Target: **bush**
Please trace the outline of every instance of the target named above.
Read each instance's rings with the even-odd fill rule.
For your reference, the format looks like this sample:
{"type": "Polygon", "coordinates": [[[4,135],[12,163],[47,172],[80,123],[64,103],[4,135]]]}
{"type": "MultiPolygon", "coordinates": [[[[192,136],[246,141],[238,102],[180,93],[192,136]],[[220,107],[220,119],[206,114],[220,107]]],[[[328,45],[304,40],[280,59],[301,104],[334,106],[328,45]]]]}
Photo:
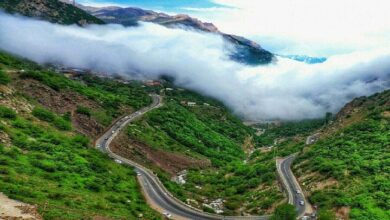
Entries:
{"type": "Polygon", "coordinates": [[[102,190],[102,186],[95,182],[91,182],[86,184],[86,188],[92,191],[96,192],[100,192],[102,190]]]}
{"type": "Polygon", "coordinates": [[[90,117],[91,115],[90,109],[89,109],[86,107],[82,106],[78,106],[76,112],[80,114],[86,115],[86,116],[90,117]]]}
{"type": "Polygon", "coordinates": [[[334,213],[328,210],[320,210],[318,214],[318,219],[321,220],[334,220],[336,219],[334,213]]]}
{"type": "Polygon", "coordinates": [[[285,204],[278,206],[275,210],[274,214],[271,219],[274,220],[295,220],[297,216],[296,215],[295,207],[293,205],[289,204],[285,204]]]}
{"type": "Polygon", "coordinates": [[[54,126],[61,130],[67,130],[65,131],[71,130],[71,122],[66,119],[67,116],[65,114],[65,117],[58,117],[57,115],[50,111],[40,107],[35,107],[32,113],[32,114],[39,119],[44,121],[52,123],[54,126]]]}
{"type": "Polygon", "coordinates": [[[61,130],[65,130],[67,131],[71,130],[72,127],[70,122],[60,117],[58,117],[54,120],[53,124],[56,125],[54,126],[61,130]]]}
{"type": "Polygon", "coordinates": [[[0,69],[0,84],[5,85],[9,83],[10,83],[11,79],[10,78],[4,71],[0,69]]]}
{"type": "Polygon", "coordinates": [[[207,206],[203,206],[203,211],[209,213],[215,213],[215,211],[211,208],[207,206]]]}
{"type": "Polygon", "coordinates": [[[33,109],[32,114],[39,119],[45,121],[49,122],[53,122],[54,121],[56,117],[55,114],[45,109],[40,107],[37,107],[33,109]]]}
{"type": "Polygon", "coordinates": [[[4,106],[0,106],[0,118],[13,119],[17,118],[16,117],[16,114],[14,110],[11,109],[4,106]]]}

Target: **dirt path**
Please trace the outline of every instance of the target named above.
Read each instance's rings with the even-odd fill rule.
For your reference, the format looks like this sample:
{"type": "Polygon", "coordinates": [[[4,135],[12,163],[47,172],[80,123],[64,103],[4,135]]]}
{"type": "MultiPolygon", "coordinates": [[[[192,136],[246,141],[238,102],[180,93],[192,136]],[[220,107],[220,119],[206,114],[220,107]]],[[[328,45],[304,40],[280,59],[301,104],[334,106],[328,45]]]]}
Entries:
{"type": "Polygon", "coordinates": [[[6,196],[2,193],[0,193],[0,219],[3,220],[42,220],[42,217],[38,214],[36,206],[31,205],[14,200],[11,199],[6,196]]]}

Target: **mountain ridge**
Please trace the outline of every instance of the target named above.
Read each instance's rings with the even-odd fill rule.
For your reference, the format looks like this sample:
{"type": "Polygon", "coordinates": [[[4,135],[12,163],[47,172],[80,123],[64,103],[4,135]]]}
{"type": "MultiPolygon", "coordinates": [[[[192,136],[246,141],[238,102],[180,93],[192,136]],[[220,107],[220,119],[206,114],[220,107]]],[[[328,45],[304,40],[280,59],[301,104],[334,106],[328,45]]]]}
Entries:
{"type": "Polygon", "coordinates": [[[76,6],[90,13],[90,14],[99,18],[107,23],[112,23],[121,24],[125,26],[136,26],[140,22],[149,22],[165,26],[171,28],[190,28],[194,30],[220,35],[225,41],[233,45],[234,49],[233,51],[229,53],[231,59],[247,65],[258,65],[271,63],[272,61],[276,59],[274,55],[260,46],[259,44],[244,37],[225,33],[219,30],[213,23],[203,22],[198,19],[185,14],[171,15],[150,10],[145,10],[140,8],[132,7],[123,8],[114,6],[104,7],[100,8],[81,5],[82,4],[77,4],[76,6]]]}

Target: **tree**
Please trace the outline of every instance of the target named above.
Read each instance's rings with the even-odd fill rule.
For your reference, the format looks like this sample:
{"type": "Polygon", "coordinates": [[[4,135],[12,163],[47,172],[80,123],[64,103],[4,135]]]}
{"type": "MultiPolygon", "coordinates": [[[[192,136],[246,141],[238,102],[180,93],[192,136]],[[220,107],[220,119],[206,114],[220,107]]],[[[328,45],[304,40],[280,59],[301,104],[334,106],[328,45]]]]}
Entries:
{"type": "Polygon", "coordinates": [[[76,111],[77,113],[85,115],[89,117],[91,116],[91,112],[89,108],[82,106],[77,106],[77,110],[76,111]]]}
{"type": "Polygon", "coordinates": [[[297,216],[294,205],[288,204],[284,204],[279,206],[275,209],[275,210],[274,214],[271,219],[274,220],[294,220],[298,217],[297,216]]]}

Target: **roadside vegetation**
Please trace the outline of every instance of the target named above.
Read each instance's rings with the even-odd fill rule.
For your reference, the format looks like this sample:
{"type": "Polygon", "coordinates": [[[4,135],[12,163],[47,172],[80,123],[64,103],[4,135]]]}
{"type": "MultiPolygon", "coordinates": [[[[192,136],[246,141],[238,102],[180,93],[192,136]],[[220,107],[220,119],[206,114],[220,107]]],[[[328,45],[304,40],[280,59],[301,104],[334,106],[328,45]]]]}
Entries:
{"type": "Polygon", "coordinates": [[[293,220],[297,219],[297,215],[294,206],[290,204],[283,204],[279,206],[275,209],[273,216],[272,214],[271,220],[293,220]]]}
{"type": "Polygon", "coordinates": [[[390,159],[390,90],[369,97],[365,97],[355,100],[352,113],[345,115],[345,119],[340,122],[336,121],[335,124],[347,124],[344,128],[329,134],[312,146],[306,150],[298,157],[296,171],[303,176],[313,173],[320,173],[310,178],[305,178],[305,183],[309,188],[307,189],[311,194],[309,198],[312,203],[318,205],[320,209],[324,210],[323,215],[329,210],[340,215],[339,210],[343,209],[348,211],[347,216],[352,219],[390,219],[390,159]],[[328,182],[327,186],[319,189],[316,184],[328,182]],[[348,120],[353,122],[346,123],[348,120]]]}

